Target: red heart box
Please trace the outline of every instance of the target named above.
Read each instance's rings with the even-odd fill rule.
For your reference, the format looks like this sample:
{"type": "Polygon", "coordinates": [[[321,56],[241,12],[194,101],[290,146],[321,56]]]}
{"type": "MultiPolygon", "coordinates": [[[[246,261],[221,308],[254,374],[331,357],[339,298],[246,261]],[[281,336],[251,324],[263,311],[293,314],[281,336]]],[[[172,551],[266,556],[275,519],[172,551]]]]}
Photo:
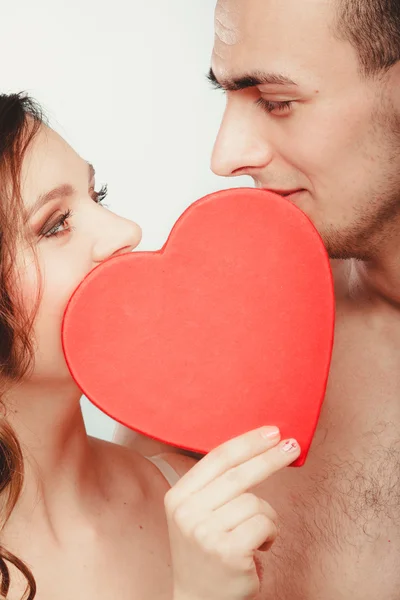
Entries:
{"type": "Polygon", "coordinates": [[[91,271],[74,293],[66,309],[63,324],[63,346],[69,370],[83,392],[97,407],[122,424],[156,439],[197,452],[206,453],[224,441],[262,425],[279,425],[283,437],[297,437],[303,452],[295,464],[300,467],[305,461],[317,423],[325,392],[332,351],[334,324],[334,299],[332,277],[328,257],[319,235],[307,217],[289,201],[277,195],[260,190],[242,188],[212,194],[191,205],[178,220],[163,248],[155,252],[135,252],[112,258],[91,271]]]}

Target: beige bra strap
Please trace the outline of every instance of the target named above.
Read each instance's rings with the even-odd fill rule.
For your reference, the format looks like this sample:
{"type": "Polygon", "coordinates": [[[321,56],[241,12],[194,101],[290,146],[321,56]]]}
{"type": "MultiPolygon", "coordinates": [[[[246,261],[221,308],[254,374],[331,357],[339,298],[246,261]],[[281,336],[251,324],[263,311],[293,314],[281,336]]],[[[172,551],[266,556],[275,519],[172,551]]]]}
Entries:
{"type": "Polygon", "coordinates": [[[145,457],[155,465],[162,474],[172,488],[181,477],[169,463],[159,455],[149,457],[145,457]]]}

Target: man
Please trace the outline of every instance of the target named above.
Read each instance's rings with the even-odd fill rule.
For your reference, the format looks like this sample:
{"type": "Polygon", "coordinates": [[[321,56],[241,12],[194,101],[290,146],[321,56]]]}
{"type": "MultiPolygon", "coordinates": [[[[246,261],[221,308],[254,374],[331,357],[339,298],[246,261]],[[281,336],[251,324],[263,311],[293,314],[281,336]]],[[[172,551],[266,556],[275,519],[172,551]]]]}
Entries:
{"type": "Polygon", "coordinates": [[[265,600],[399,600],[400,591],[400,2],[396,0],[219,0],[216,11],[216,32],[210,77],[216,86],[227,91],[227,108],[214,150],[212,168],[220,176],[251,175],[256,186],[285,194],[311,218],[323,238],[332,261],[337,302],[335,345],[328,389],[316,436],[307,463],[302,469],[289,469],[268,480],[257,492],[275,508],[280,517],[280,536],[270,552],[263,555],[264,571],[261,598],[265,600]]]}

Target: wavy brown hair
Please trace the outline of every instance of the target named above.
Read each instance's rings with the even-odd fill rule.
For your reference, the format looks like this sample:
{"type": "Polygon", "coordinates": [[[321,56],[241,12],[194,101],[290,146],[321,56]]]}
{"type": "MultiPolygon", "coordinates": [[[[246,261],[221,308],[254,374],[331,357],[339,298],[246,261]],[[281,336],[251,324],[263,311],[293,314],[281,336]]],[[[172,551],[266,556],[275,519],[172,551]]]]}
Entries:
{"type": "MultiPolygon", "coordinates": [[[[20,445],[16,436],[7,420],[7,409],[3,402],[3,397],[8,388],[20,380],[26,374],[33,364],[33,347],[31,335],[34,314],[25,314],[13,288],[15,277],[14,266],[18,241],[24,219],[24,207],[21,195],[21,170],[24,157],[28,147],[44,120],[41,109],[28,95],[22,94],[0,95],[0,402],[1,406],[0,429],[0,495],[2,510],[0,517],[0,533],[11,514],[19,498],[23,485],[23,457],[20,445]]],[[[10,565],[14,566],[25,577],[27,585],[22,600],[33,600],[36,595],[36,586],[34,578],[28,567],[0,543],[0,598],[7,598],[11,584],[10,565]]]]}

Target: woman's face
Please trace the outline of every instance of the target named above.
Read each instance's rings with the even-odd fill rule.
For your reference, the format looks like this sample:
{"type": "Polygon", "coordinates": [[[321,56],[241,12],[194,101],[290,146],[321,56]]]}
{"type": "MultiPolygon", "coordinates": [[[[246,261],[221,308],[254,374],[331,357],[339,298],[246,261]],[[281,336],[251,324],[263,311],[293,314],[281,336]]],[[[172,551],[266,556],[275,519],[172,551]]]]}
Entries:
{"type": "Polygon", "coordinates": [[[61,327],[64,311],[71,294],[87,273],[100,263],[114,255],[131,251],[137,246],[141,238],[141,229],[134,223],[118,216],[101,206],[101,197],[96,190],[93,167],[77,155],[65,141],[51,129],[42,126],[30,146],[23,163],[21,183],[21,190],[27,216],[27,220],[19,248],[17,263],[18,273],[18,290],[25,308],[31,311],[34,307],[40,285],[41,293],[37,315],[34,322],[35,366],[31,377],[36,381],[56,382],[70,377],[64,358],[61,341],[61,327]],[[26,243],[29,238],[31,245],[26,243]]]}

